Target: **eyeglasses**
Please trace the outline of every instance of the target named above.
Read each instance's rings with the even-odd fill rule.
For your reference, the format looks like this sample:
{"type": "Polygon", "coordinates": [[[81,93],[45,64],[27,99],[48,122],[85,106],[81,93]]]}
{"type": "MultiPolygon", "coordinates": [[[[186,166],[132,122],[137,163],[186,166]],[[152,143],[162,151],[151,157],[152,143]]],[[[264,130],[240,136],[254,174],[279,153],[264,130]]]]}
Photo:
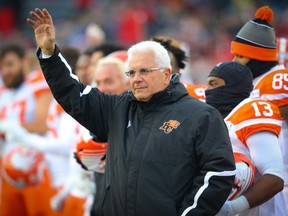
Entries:
{"type": "Polygon", "coordinates": [[[137,71],[142,75],[146,75],[153,71],[158,70],[163,70],[166,68],[141,68],[137,70],[130,70],[127,72],[124,73],[129,77],[134,77],[137,71]]]}

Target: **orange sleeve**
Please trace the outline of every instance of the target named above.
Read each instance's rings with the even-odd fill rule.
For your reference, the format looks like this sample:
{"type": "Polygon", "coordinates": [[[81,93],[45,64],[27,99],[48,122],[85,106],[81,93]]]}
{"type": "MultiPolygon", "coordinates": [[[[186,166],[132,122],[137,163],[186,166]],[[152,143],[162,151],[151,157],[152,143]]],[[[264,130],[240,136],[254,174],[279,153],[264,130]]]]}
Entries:
{"type": "Polygon", "coordinates": [[[50,92],[50,89],[40,69],[39,71],[35,72],[31,72],[34,74],[31,74],[27,80],[27,82],[32,89],[33,93],[35,97],[40,97],[38,96],[44,93],[50,92]]]}
{"type": "Polygon", "coordinates": [[[282,70],[277,70],[269,73],[262,78],[255,84],[254,89],[259,90],[259,95],[261,99],[269,100],[272,103],[276,106],[279,107],[288,105],[288,72],[287,68],[282,70]]]}
{"type": "Polygon", "coordinates": [[[269,131],[279,136],[280,130],[281,132],[282,121],[279,109],[274,105],[264,100],[251,100],[250,102],[246,103],[239,107],[237,111],[226,120],[230,121],[234,126],[235,132],[240,141],[246,145],[246,139],[251,135],[258,132],[263,131],[269,131]]]}
{"type": "Polygon", "coordinates": [[[207,87],[207,86],[200,84],[194,85],[184,82],[182,82],[182,83],[185,87],[187,91],[190,96],[202,101],[205,101],[206,97],[205,99],[205,91],[207,87]]]}

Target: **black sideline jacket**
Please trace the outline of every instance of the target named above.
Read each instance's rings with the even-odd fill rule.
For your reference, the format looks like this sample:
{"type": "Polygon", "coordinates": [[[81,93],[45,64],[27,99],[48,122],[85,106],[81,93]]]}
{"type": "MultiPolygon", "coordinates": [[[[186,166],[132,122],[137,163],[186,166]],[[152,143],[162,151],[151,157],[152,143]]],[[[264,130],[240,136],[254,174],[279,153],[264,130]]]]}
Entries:
{"type": "MultiPolygon", "coordinates": [[[[102,214],[106,216],[142,216],[215,215],[220,209],[229,195],[234,180],[235,168],[233,155],[229,137],[225,124],[220,114],[212,107],[189,96],[186,90],[177,77],[172,80],[170,85],[163,91],[155,94],[148,103],[138,102],[130,92],[120,96],[103,94],[97,89],[80,83],[56,46],[55,53],[49,58],[45,59],[39,58],[42,70],[55,98],[66,111],[81,124],[103,141],[108,141],[109,145],[107,154],[105,178],[105,192],[102,201],[102,214]]],[[[41,58],[41,49],[36,54],[41,58]]]]}

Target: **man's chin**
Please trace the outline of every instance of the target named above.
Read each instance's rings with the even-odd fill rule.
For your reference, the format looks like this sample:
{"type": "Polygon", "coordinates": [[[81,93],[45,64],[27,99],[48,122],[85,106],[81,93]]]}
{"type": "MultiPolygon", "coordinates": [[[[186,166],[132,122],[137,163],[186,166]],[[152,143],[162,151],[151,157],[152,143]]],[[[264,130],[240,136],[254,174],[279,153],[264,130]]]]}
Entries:
{"type": "Polygon", "coordinates": [[[149,101],[150,98],[144,95],[140,94],[136,94],[134,95],[137,100],[140,101],[145,102],[149,101]]]}
{"type": "Polygon", "coordinates": [[[4,82],[4,85],[9,89],[17,89],[22,83],[22,81],[18,80],[20,81],[14,82],[4,82]]]}

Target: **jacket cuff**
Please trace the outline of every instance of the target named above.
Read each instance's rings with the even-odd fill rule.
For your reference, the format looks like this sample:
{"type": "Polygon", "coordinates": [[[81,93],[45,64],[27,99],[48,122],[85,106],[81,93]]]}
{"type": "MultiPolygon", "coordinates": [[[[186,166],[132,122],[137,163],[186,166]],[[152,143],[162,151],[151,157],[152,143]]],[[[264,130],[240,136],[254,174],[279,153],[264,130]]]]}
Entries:
{"type": "Polygon", "coordinates": [[[38,48],[36,53],[37,57],[40,62],[48,62],[53,61],[56,57],[57,59],[57,57],[60,52],[60,50],[58,46],[56,44],[55,46],[54,53],[50,56],[43,57],[42,55],[42,51],[41,48],[38,48]]]}

